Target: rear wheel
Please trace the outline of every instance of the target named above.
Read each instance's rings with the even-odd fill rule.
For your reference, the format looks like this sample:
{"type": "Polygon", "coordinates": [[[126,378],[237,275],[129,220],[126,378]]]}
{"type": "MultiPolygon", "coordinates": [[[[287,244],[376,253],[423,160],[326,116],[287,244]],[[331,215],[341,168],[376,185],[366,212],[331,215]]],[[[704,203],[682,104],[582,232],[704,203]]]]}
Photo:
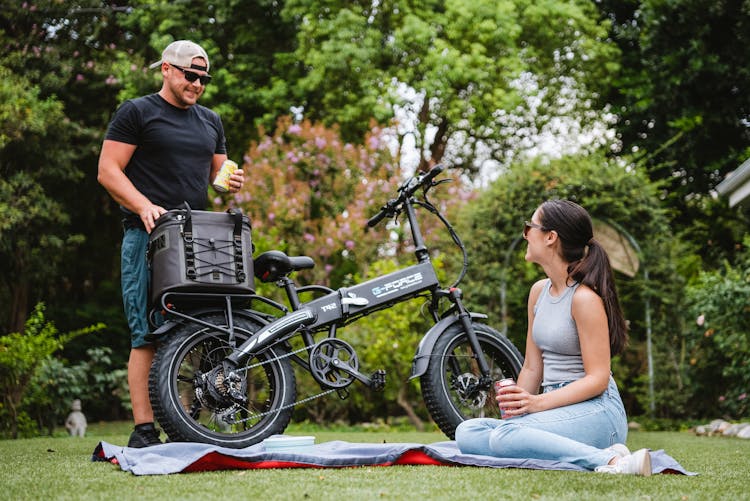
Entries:
{"type": "MultiPolygon", "coordinates": [[[[500,414],[491,383],[483,387],[480,383],[481,373],[475,352],[472,348],[467,334],[460,322],[456,322],[439,337],[434,346],[427,369],[420,379],[423,396],[428,410],[433,419],[442,431],[452,440],[455,436],[455,430],[459,423],[469,418],[486,417],[500,418],[500,414]]],[[[504,336],[494,329],[484,324],[473,322],[473,327],[490,371],[489,375],[492,381],[510,377],[517,378],[523,362],[523,357],[516,347],[504,336]]]]}
{"type": "MultiPolygon", "coordinates": [[[[259,442],[270,435],[282,433],[290,421],[296,394],[294,371],[288,358],[280,358],[288,353],[280,347],[271,347],[260,355],[253,357],[229,374],[224,374],[222,362],[233,350],[226,334],[214,328],[188,322],[159,346],[150,371],[149,387],[152,406],[157,420],[172,441],[202,442],[227,447],[242,448],[259,442]]],[[[236,343],[237,347],[262,327],[261,323],[237,316],[234,320],[236,343]]],[[[202,318],[206,322],[222,327],[227,323],[221,314],[202,318]]]]}

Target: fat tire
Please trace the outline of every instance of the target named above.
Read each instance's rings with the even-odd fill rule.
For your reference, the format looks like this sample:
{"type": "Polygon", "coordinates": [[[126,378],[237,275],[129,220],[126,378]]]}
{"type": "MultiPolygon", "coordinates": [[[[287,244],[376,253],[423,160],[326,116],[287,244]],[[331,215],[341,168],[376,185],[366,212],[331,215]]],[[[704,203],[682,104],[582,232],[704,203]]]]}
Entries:
{"type": "MultiPolygon", "coordinates": [[[[454,440],[456,427],[463,421],[470,418],[485,417],[500,418],[499,409],[494,399],[493,389],[483,391],[475,402],[469,403],[463,399],[455,387],[457,378],[477,378],[481,375],[477,364],[472,362],[469,338],[459,321],[452,325],[439,337],[434,346],[427,369],[420,378],[421,390],[428,411],[435,422],[447,437],[454,440]]],[[[472,325],[486,359],[490,367],[490,375],[495,380],[510,377],[517,378],[523,363],[523,356],[510,340],[491,327],[474,321],[472,325]]]]}
{"type": "MultiPolygon", "coordinates": [[[[172,442],[197,442],[232,448],[242,448],[255,444],[272,435],[283,433],[291,418],[296,397],[296,386],[294,372],[289,358],[277,358],[288,353],[282,347],[271,347],[262,354],[247,361],[245,366],[272,360],[261,366],[253,368],[250,376],[256,384],[249,399],[258,406],[249,405],[245,413],[237,412],[234,417],[261,414],[277,409],[281,409],[245,423],[230,425],[221,422],[216,413],[202,404],[195,396],[194,387],[190,379],[196,369],[205,373],[232,351],[227,342],[227,335],[218,330],[191,321],[180,327],[158,346],[149,374],[149,393],[154,416],[172,442]],[[263,395],[258,401],[257,394],[263,395]],[[192,405],[193,414],[189,409],[192,405]]],[[[234,324],[237,346],[263,326],[259,322],[245,318],[234,317],[234,324]]],[[[220,327],[226,327],[226,321],[223,315],[211,315],[200,319],[220,327]]]]}

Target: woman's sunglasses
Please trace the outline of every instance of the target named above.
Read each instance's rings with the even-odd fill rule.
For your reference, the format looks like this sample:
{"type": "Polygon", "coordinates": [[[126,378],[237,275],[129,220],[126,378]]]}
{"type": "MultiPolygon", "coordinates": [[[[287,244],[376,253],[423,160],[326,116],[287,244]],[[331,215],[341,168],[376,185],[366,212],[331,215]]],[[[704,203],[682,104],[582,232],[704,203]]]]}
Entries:
{"type": "Polygon", "coordinates": [[[529,221],[525,221],[524,224],[523,233],[523,237],[525,238],[530,230],[530,229],[535,228],[542,230],[544,230],[544,226],[529,221]]]}
{"type": "Polygon", "coordinates": [[[212,77],[208,74],[200,75],[194,72],[173,64],[169,65],[179,70],[183,73],[186,80],[191,83],[196,82],[194,81],[199,80],[201,85],[205,86],[211,81],[212,77]]]}

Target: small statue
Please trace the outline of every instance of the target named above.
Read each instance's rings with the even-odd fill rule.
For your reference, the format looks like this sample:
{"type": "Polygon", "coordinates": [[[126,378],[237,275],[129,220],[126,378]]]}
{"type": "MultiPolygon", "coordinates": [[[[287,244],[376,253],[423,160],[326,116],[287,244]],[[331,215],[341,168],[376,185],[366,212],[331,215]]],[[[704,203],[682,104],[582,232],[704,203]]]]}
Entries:
{"type": "Polygon", "coordinates": [[[84,437],[87,426],[87,421],[85,416],[81,411],[81,402],[79,399],[75,399],[72,403],[71,407],[72,411],[68,416],[66,420],[65,425],[71,436],[75,436],[84,437]]]}

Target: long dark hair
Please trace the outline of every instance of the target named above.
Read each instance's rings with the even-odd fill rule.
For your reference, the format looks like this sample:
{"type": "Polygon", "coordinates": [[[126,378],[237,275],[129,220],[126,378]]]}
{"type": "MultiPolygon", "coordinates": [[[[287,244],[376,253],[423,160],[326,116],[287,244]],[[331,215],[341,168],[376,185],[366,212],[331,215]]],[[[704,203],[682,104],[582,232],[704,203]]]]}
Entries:
{"type": "Polygon", "coordinates": [[[607,252],[593,237],[593,224],[590,216],[584,208],[573,202],[566,200],[548,200],[539,207],[540,221],[545,231],[554,231],[558,234],[563,259],[568,263],[568,275],[573,281],[584,284],[592,289],[602,298],[608,320],[611,355],[616,355],[624,349],[628,341],[627,326],[619,302],[612,270],[607,252]]]}

